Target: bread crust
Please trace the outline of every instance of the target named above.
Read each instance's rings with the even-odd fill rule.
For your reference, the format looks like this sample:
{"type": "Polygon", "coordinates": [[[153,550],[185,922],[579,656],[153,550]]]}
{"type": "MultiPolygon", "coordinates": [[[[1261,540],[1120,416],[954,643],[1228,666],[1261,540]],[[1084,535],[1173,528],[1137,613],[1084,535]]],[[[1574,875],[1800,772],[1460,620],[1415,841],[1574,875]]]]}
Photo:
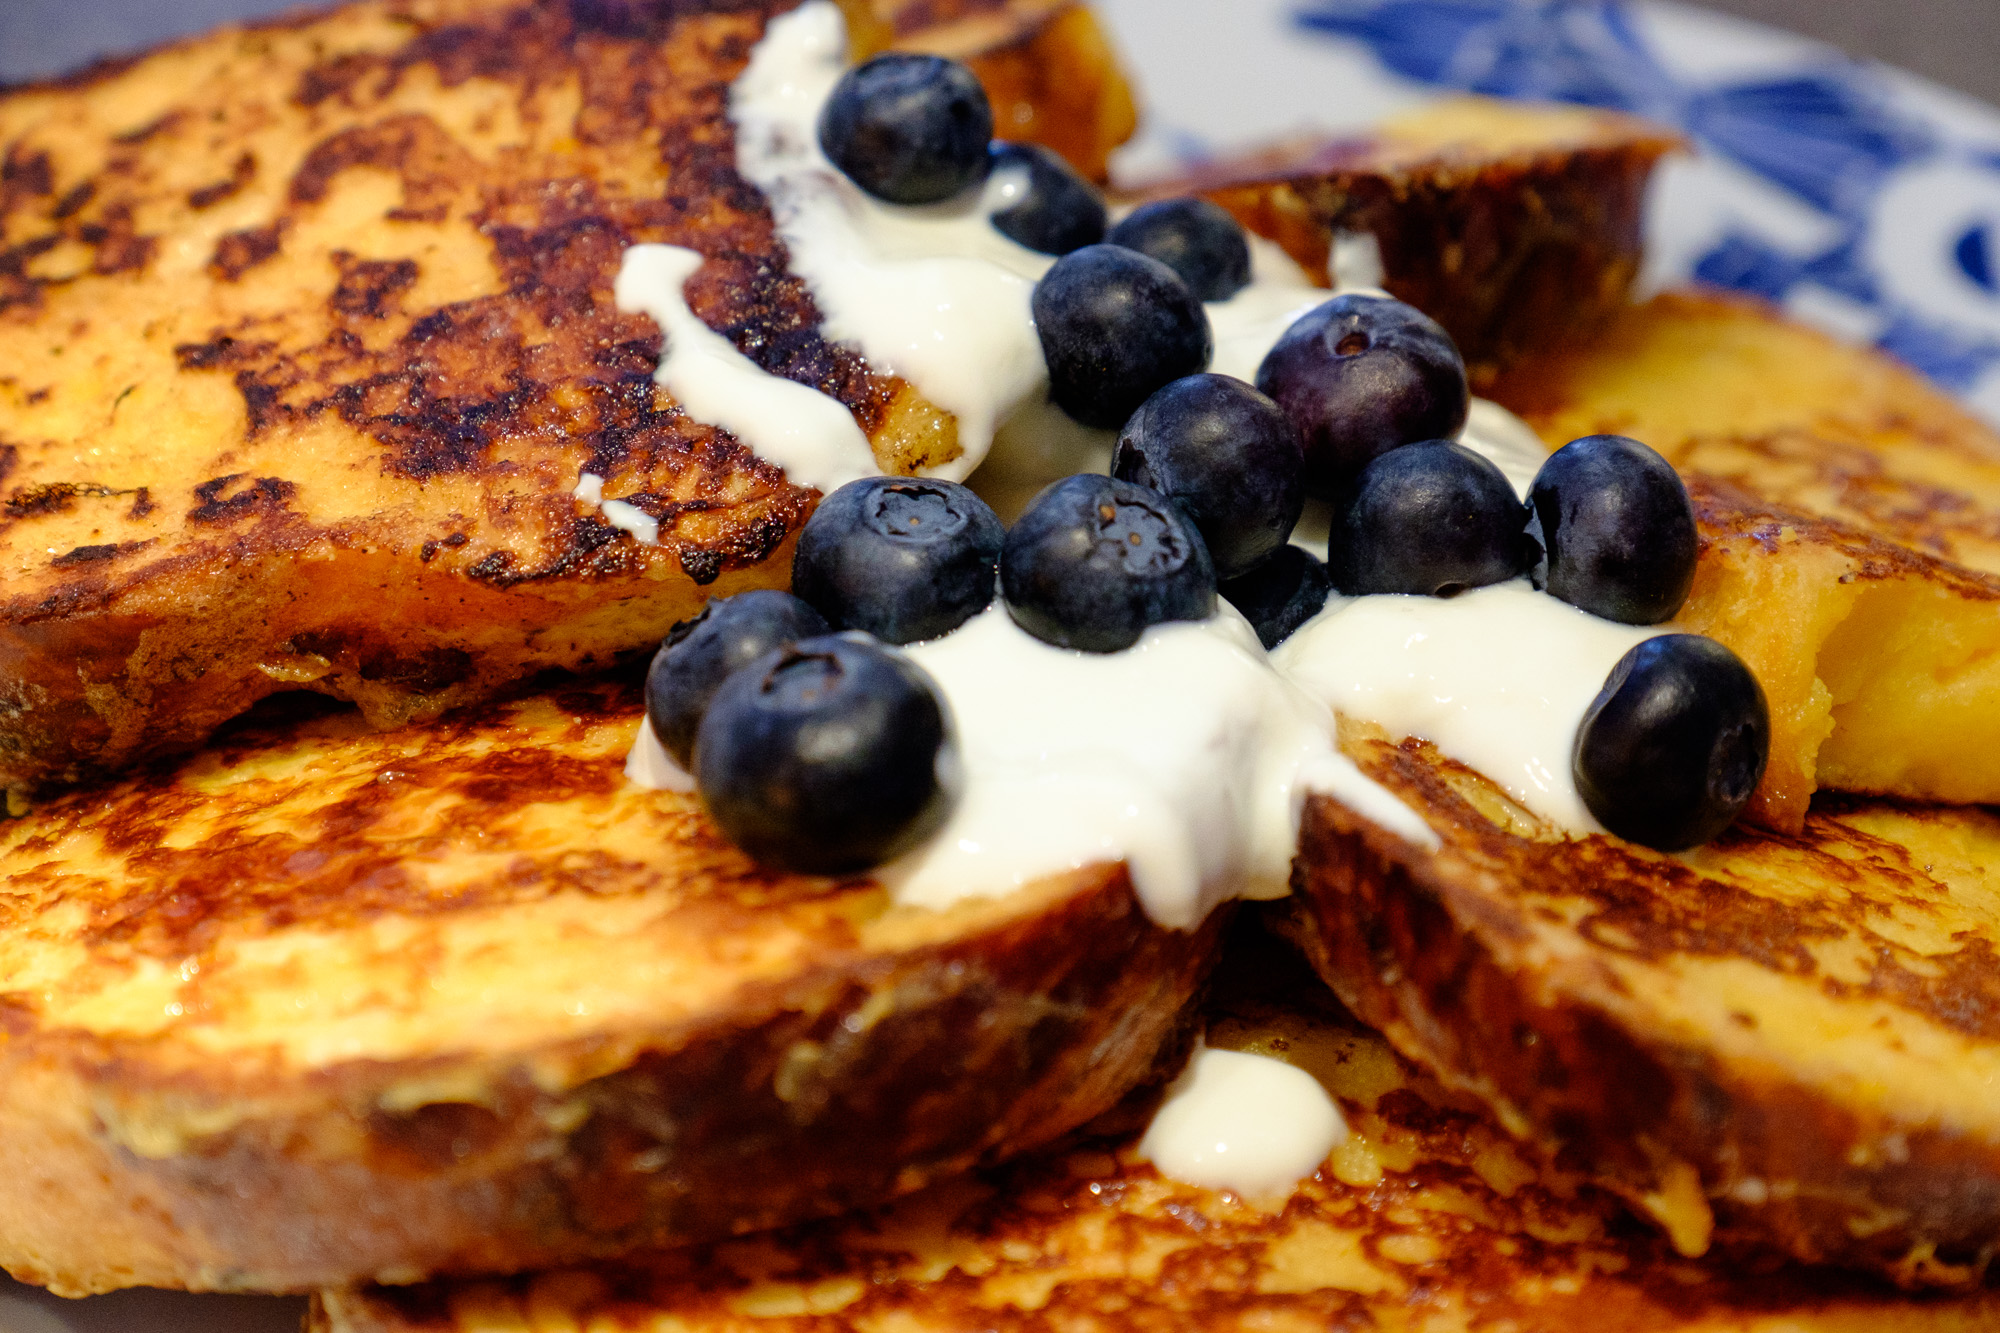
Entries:
{"type": "Polygon", "coordinates": [[[1443,323],[1465,357],[1475,388],[1483,390],[1503,369],[1573,341],[1586,341],[1625,305],[1641,261],[1644,193],[1655,164],[1682,143],[1672,131],[1628,116],[1573,107],[1527,106],[1483,99],[1455,99],[1391,120],[1366,137],[1302,141],[1223,161],[1141,191],[1146,198],[1198,191],[1229,209],[1251,230],[1279,243],[1310,272],[1326,276],[1335,233],[1368,233],[1378,245],[1386,290],[1443,323]]]}
{"type": "Polygon", "coordinates": [[[2000,1123],[1972,1084],[2000,1048],[1989,1018],[2000,984],[1985,914],[1996,885],[1983,873],[2000,828],[1991,814],[1833,800],[1813,812],[1800,838],[1737,832],[1688,857],[1667,857],[1602,836],[1568,840],[1529,817],[1476,774],[1441,758],[1425,743],[1362,739],[1352,749],[1364,768],[1415,807],[1444,841],[1435,855],[1416,850],[1321,797],[1308,802],[1297,881],[1298,938],[1333,990],[1404,1055],[1486,1104],[1516,1137],[1617,1191],[1691,1256],[1717,1249],[1775,1249],[1801,1260],[1864,1267],[1909,1287],[1975,1285],[2000,1239],[2000,1123]]]}
{"type": "Polygon", "coordinates": [[[499,705],[402,733],[367,734],[345,715],[232,734],[196,758],[48,805],[5,828],[0,1065],[0,1263],[17,1276],[72,1295],[138,1284],[206,1290],[289,1291],[454,1272],[503,1272],[748,1230],[874,1202],[1047,1141],[1105,1110],[1176,1054],[1227,912],[1194,933],[1153,926],[1119,867],[1089,868],[939,912],[896,908],[877,884],[765,874],[721,841],[689,798],[635,789],[619,773],[639,712],[636,687],[609,681],[499,705]]]}

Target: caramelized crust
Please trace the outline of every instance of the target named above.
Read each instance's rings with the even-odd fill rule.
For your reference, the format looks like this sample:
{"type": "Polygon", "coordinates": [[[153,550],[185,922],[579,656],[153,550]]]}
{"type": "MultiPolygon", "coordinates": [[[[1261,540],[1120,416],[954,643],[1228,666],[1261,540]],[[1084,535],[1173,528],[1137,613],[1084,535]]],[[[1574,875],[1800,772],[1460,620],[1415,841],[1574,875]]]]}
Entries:
{"type": "MultiPolygon", "coordinates": [[[[951,417],[820,333],[820,314],[787,263],[761,196],[735,173],[726,92],[779,0],[662,5],[633,0],[366,0],[317,17],[221,32],[73,79],[0,94],[0,566],[0,780],[17,789],[73,781],[196,744],[219,724],[275,690],[312,689],[355,701],[378,727],[430,717],[546,667],[581,668],[653,642],[710,595],[784,580],[789,540],[815,500],[724,432],[690,420],[651,380],[661,336],[649,320],[614,309],[611,283],[629,243],[686,244],[709,257],[687,292],[694,310],[767,370],[824,390],[850,407],[892,472],[957,456],[951,417]],[[660,545],[642,548],[569,494],[584,470],[660,523],[660,545]]],[[[965,54],[992,66],[1026,138],[1047,130],[1097,164],[1127,117],[1069,123],[1075,107],[1130,98],[1087,14],[1030,0],[923,7],[888,21],[887,37],[921,41],[925,24],[953,20],[965,54]],[[1019,65],[1088,69],[1058,104],[1019,65]]]]}
{"type": "Polygon", "coordinates": [[[1359,734],[1347,738],[1357,762],[1414,807],[1443,839],[1442,851],[1425,855],[1321,798],[1309,803],[1300,861],[1300,932],[1322,975],[1363,1020],[1381,1028],[1398,1051],[1485,1103],[1512,1133],[1619,1192],[1687,1254],[1771,1245],[1800,1259],[1867,1267],[1909,1286],[1975,1284],[2000,1240],[2000,1119],[1990,1089],[2000,1073],[2000,819],[1989,812],[1821,797],[1796,838],[1738,830],[1684,856],[1661,855],[1603,836],[1567,839],[1528,816],[1483,779],[1415,741],[1397,745],[1359,734]]]}
{"type": "Polygon", "coordinates": [[[1178,1047],[1182,1012],[1203,979],[1221,920],[1191,935],[1151,926],[1120,869],[1094,868],[942,912],[896,909],[876,884],[766,874],[722,841],[691,800],[628,784],[620,769],[642,712],[636,686],[579,684],[391,734],[370,733],[352,713],[232,730],[197,757],[52,802],[0,830],[0,1265],[68,1295],[128,1285],[278,1291],[452,1272],[501,1272],[734,1232],[877,1201],[1050,1140],[1112,1105],[1178,1047]]]}
{"type": "Polygon", "coordinates": [[[1567,1171],[1534,1163],[1471,1102],[1417,1072],[1284,962],[1253,953],[1229,970],[1259,969],[1257,985],[1226,993],[1209,1022],[1211,1044],[1275,1055],[1315,1074],[1337,1098],[1355,1136],[1285,1199],[1253,1203],[1164,1180],[1134,1155],[1134,1114],[1053,1156],[942,1187],[889,1210],[732,1244],[513,1279],[322,1295],[307,1326],[319,1333],[470,1333],[494,1330],[590,1329],[594,1333],[673,1329],[680,1333],[830,1333],[1194,1329],[1243,1333],[1322,1333],[1326,1329],[1428,1332],[1519,1329],[1545,1333],[1966,1333],[2000,1319],[2000,1300],[1985,1292],[1955,1299],[1914,1299],[1862,1279],[1749,1259],[1688,1261],[1626,1218],[1618,1202],[1567,1171]]]}
{"type": "Polygon", "coordinates": [[[1641,258],[1642,199],[1652,168],[1681,142],[1668,130],[1629,117],[1601,111],[1456,98],[1389,121],[1364,139],[1306,141],[1219,163],[1189,177],[1148,187],[1147,197],[1199,191],[1230,209],[1252,230],[1277,242],[1310,271],[1325,276],[1334,233],[1367,233],[1379,245],[1387,290],[1442,322],[1464,353],[1476,388],[1516,361],[1535,359],[1557,343],[1586,338],[1625,305],[1641,258]]]}

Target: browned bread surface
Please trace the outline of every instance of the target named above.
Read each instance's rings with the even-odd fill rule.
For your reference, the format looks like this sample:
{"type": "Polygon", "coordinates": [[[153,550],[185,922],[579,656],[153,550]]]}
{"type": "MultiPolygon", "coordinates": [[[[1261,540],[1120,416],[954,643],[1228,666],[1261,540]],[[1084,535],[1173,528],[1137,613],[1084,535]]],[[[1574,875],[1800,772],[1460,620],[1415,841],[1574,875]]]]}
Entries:
{"type": "MultiPolygon", "coordinates": [[[[612,282],[627,244],[670,241],[709,256],[688,292],[695,312],[768,370],[824,390],[850,407],[892,472],[956,456],[952,419],[820,334],[818,311],[786,263],[762,197],[736,175],[725,95],[777,1],[662,6],[621,0],[363,0],[316,16],[213,34],[69,80],[0,93],[0,567],[0,781],[15,788],[70,781],[191,745],[267,693],[303,687],[356,701],[377,726],[430,717],[545,667],[580,668],[650,642],[712,594],[784,578],[787,543],[814,500],[723,432],[688,419],[652,381],[660,332],[613,307],[612,282]],[[583,470],[660,522],[660,545],[642,548],[570,496],[583,470]]],[[[934,22],[995,77],[1016,138],[1047,131],[1095,164],[1129,125],[1130,96],[1088,12],[1031,0],[967,0],[898,14],[881,36],[919,41],[934,22]]]]}
{"type": "Polygon", "coordinates": [[[1401,1051],[1455,1087],[1478,1095],[1514,1133],[1618,1190],[1691,1256],[1739,1242],[1776,1246],[1802,1259],[1867,1267],[1912,1285],[1974,1283],[2000,1240],[2000,1111],[1990,1093],[2000,1068],[2000,818],[1990,812],[1821,797],[1796,837],[1736,830],[1691,853],[1669,857],[1604,836],[1567,839],[1524,813],[1484,780],[1416,741],[1395,745],[1357,733],[1349,746],[1364,769],[1402,796],[1444,840],[1427,855],[1357,820],[1330,800],[1310,802],[1301,847],[1298,907],[1302,938],[1333,989],[1401,1051]]]}
{"type": "Polygon", "coordinates": [[[1478,388],[1507,366],[1539,355],[1554,343],[1587,336],[1625,305],[1641,259],[1642,198],[1653,166],[1680,142],[1671,131],[1624,115],[1570,107],[1532,106],[1477,99],[1453,99],[1392,119],[1363,139],[1304,142],[1222,162],[1186,178],[1149,188],[1149,195],[1198,190],[1231,209],[1250,229],[1278,242],[1311,271],[1325,274],[1335,232],[1368,233],[1378,242],[1388,291],[1438,319],[1456,339],[1478,388]]]}
{"type": "Polygon", "coordinates": [[[352,713],[234,730],[193,758],[51,802],[0,830],[0,1263],[17,1276],[72,1294],[128,1285],[279,1291],[453,1272],[502,1272],[777,1223],[881,1199],[1049,1140],[1108,1108],[1173,1052],[1220,924],[1189,934],[1152,926],[1116,867],[1078,872],[944,911],[898,909],[873,881],[804,879],[763,872],[720,839],[689,798],[638,789],[620,771],[641,714],[636,686],[582,683],[392,733],[372,733],[352,713]]]}
{"type": "Polygon", "coordinates": [[[1134,1156],[1135,1133],[1117,1124],[1059,1154],[937,1189],[887,1210],[741,1242],[497,1281],[468,1281],[322,1295],[307,1326],[319,1333],[516,1333],[587,1329],[594,1333],[921,1333],[1182,1330],[1301,1333],[1350,1328],[1405,1333],[1944,1333],[1989,1327],[2000,1314],[1995,1296],[1917,1299],[1855,1277],[1772,1264],[1684,1259],[1628,1218],[1617,1201],[1561,1170],[1536,1165],[1474,1106],[1421,1074],[1283,965],[1252,957],[1260,985],[1224,997],[1208,1027],[1211,1044],[1277,1055],[1313,1073],[1337,1096],[1355,1135],[1287,1199],[1259,1205],[1165,1180],[1134,1156]]]}
{"type": "Polygon", "coordinates": [[[1792,321],[1753,299],[1709,292],[1670,292],[1624,312],[1600,336],[1524,360],[1490,389],[1491,395],[1523,416],[1553,445],[1590,433],[1613,431],[1637,436],[1667,455],[1681,470],[1725,481],[1768,502],[1824,517],[1976,570],[2000,574],[2000,433],[1917,374],[1880,352],[1846,343],[1792,321]]]}
{"type": "Polygon", "coordinates": [[[1632,435],[1662,451],[1691,482],[1705,539],[1701,571],[1681,625],[1725,640],[1754,666],[1774,706],[1774,757],[1751,816],[1780,831],[1799,832],[1813,790],[1827,788],[1951,802],[2000,802],[2000,620],[1992,613],[2000,584],[2000,434],[1913,373],[1879,352],[1838,342],[1746,299],[1675,291],[1623,312],[1599,337],[1526,359],[1491,387],[1496,398],[1525,417],[1552,448],[1581,435],[1610,431],[1632,435]]]}

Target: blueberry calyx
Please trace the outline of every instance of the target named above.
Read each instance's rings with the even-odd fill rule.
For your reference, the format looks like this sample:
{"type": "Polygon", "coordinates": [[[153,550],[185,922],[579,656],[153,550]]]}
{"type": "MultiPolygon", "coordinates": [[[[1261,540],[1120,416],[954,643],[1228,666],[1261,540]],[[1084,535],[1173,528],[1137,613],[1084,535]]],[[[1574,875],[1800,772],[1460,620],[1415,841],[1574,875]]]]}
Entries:
{"type": "Polygon", "coordinates": [[[1205,373],[1176,380],[1151,395],[1126,423],[1115,448],[1110,469],[1113,476],[1159,491],[1180,507],[1201,534],[1221,580],[1245,574],[1284,545],[1304,507],[1303,456],[1296,430],[1274,402],[1245,382],[1224,375],[1205,373]]]}
{"type": "Polygon", "coordinates": [[[1077,422],[1103,429],[1118,429],[1154,391],[1174,380],[1205,370],[1214,347],[1206,312],[1182,280],[1165,264],[1123,247],[1100,244],[1083,247],[1058,260],[1035,287],[1031,307],[1050,377],[1050,398],[1077,422]]]}
{"type": "Polygon", "coordinates": [[[1334,502],[1328,562],[1334,586],[1350,596],[1381,593],[1444,596],[1517,577],[1530,567],[1536,551],[1526,533],[1526,510],[1499,467],[1460,443],[1438,440],[1396,448],[1370,461],[1334,502]]]}
{"type": "Polygon", "coordinates": [[[1305,452],[1307,491],[1316,498],[1329,498],[1372,459],[1395,448],[1422,441],[1455,438],[1465,425],[1471,401],[1464,363],[1445,329],[1412,307],[1390,298],[1351,293],[1333,298],[1296,320],[1267,354],[1256,375],[1256,386],[1279,404],[1300,431],[1305,452]]]}
{"type": "Polygon", "coordinates": [[[930,676],[905,656],[859,636],[835,635],[806,639],[763,655],[724,681],[699,729],[695,751],[697,789],[712,818],[735,845],[762,864],[802,874],[851,874],[877,866],[914,846],[944,823],[954,796],[940,781],[940,756],[952,743],[948,708],[930,676]]]}
{"type": "Polygon", "coordinates": [[[1738,817],[1755,791],[1768,761],[1770,738],[1768,703],[1758,681],[1741,659],[1720,642],[1698,635],[1668,634],[1644,640],[1621,658],[1583,718],[1573,752],[1573,774],[1579,793],[1594,816],[1616,836],[1664,851],[1681,850],[1710,841],[1738,817]]]}
{"type": "Polygon", "coordinates": [[[1149,255],[1174,269],[1200,301],[1211,302],[1226,301],[1250,283],[1252,277],[1250,248],[1243,228],[1227,210],[1209,200],[1191,196],[1158,201],[1141,206],[1119,222],[1106,237],[1109,242],[1149,255]]]}
{"type": "Polygon", "coordinates": [[[1683,481],[1661,455],[1638,441],[1615,435],[1595,435],[1574,440],[1548,457],[1538,473],[1528,494],[1534,533],[1547,554],[1537,581],[1551,594],[1594,615],[1627,624],[1648,625],[1671,619],[1684,603],[1694,580],[1698,543],[1693,509],[1683,481]]]}
{"type": "Polygon", "coordinates": [[[648,669],[645,692],[648,719],[662,747],[685,769],[691,766],[696,732],[716,693],[729,675],[767,652],[800,639],[827,633],[829,623],[812,607],[790,593],[774,590],[755,590],[708,602],[696,617],[673,626],[648,669]]]}
{"type": "Polygon", "coordinates": [[[909,205],[936,203],[952,198],[984,178],[993,126],[990,104],[978,79],[962,64],[930,55],[888,52],[844,73],[822,109],[818,127],[819,141],[828,158],[863,190],[888,202],[909,205]]]}
{"type": "Polygon", "coordinates": [[[1081,474],[1055,482],[1040,493],[1008,533],[1001,560],[1002,590],[1011,618],[1031,635],[1060,647],[1100,653],[1118,652],[1136,643],[1147,627],[1169,621],[1206,619],[1214,611],[1215,581],[1210,557],[1197,532],[1170,500],[1155,491],[1102,475],[1081,474]]]}
{"type": "Polygon", "coordinates": [[[1248,573],[1219,585],[1219,593],[1237,609],[1251,625],[1265,649],[1271,651],[1324,609],[1332,591],[1332,581],[1325,564],[1308,551],[1288,544],[1248,573]]]}
{"type": "Polygon", "coordinates": [[[793,590],[836,627],[864,631],[889,644],[906,644],[945,635],[987,607],[993,598],[1004,530],[988,505],[970,489],[949,481],[881,476],[849,482],[824,498],[801,532],[793,563],[793,590]]]}
{"type": "Polygon", "coordinates": [[[1038,144],[997,142],[991,147],[991,171],[997,173],[1011,167],[1025,168],[1027,186],[1025,195],[1017,202],[991,215],[991,224],[1004,235],[1033,251],[1060,256],[1103,240],[1108,216],[1101,196],[1063,158],[1038,144]]]}

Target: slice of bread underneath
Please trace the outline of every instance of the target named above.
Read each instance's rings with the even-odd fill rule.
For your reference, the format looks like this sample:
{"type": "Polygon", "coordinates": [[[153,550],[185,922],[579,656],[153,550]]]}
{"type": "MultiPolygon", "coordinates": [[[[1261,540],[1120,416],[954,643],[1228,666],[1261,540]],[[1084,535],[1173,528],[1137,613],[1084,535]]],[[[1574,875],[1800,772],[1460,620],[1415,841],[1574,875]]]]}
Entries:
{"type": "Polygon", "coordinates": [[[1485,1103],[1511,1132],[1617,1190],[1690,1256],[1720,1245],[1771,1245],[1799,1258],[1868,1267],[1910,1284],[1973,1283],[2000,1239],[2000,996],[2000,816],[1980,808],[1926,807],[1822,794],[1795,837],[1738,828],[1685,855],[1658,854],[1604,835],[1568,838],[1516,806],[1485,779],[1417,741],[1395,743],[1356,727],[1343,740],[1360,765],[1417,810],[1443,842],[1423,853],[1318,797],[1309,804],[1296,879],[1299,935],[1332,989],[1406,1055],[1485,1103]]]}
{"type": "Polygon", "coordinates": [[[897,908],[874,881],[790,878],[761,870],[721,840],[689,797],[639,789],[621,771],[642,711],[635,685],[579,684],[385,735],[347,714],[235,729],[196,757],[55,801],[0,827],[0,1265],[69,1295],[130,1285],[280,1291],[454,1271],[498,1272],[760,1227],[876,1201],[1044,1142],[1104,1111],[1175,1055],[1224,916],[1190,934],[1151,925],[1120,867],[1097,867],[942,911],[897,908]]]}
{"type": "Polygon", "coordinates": [[[2000,1320],[2000,1297],[1915,1298],[1855,1276],[1810,1271],[1769,1260],[1754,1264],[1686,1259],[1626,1217],[1620,1203],[1572,1173],[1533,1162],[1472,1101],[1428,1078],[1338,1007],[1295,960],[1254,945],[1228,964],[1206,1028],[1210,1045],[1274,1056],[1313,1074],[1337,1100],[1352,1133],[1312,1178],[1278,1199],[1249,1201],[1164,1179],[1134,1152],[1148,1106],[1135,1103],[1051,1155],[946,1184],[885,1210],[741,1241],[511,1279],[322,1294],[307,1325],[318,1333],[493,1333],[587,1328],[592,1333],[962,1333],[966,1330],[1203,1330],[1207,1333],[1319,1333],[1334,1328],[1439,1333],[1505,1328],[1561,1333],[1963,1333],[2000,1320]]]}

